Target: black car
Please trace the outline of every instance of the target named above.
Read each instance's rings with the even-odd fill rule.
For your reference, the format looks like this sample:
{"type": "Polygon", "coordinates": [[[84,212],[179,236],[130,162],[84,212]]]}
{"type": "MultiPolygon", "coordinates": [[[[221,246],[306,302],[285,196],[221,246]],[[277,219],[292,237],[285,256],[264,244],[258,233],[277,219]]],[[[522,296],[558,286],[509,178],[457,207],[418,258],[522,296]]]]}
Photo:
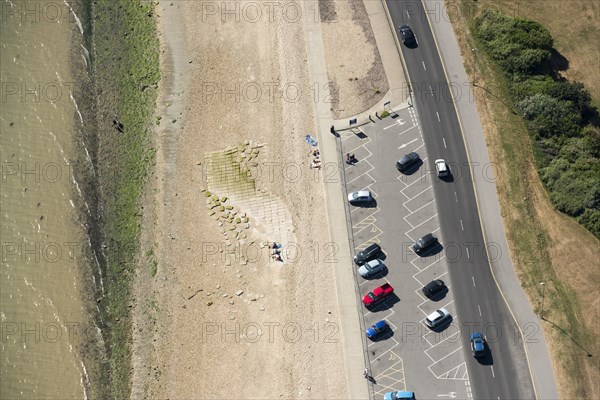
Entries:
{"type": "Polygon", "coordinates": [[[420,254],[424,252],[434,246],[438,243],[438,239],[432,234],[430,233],[422,237],[413,244],[412,248],[415,253],[420,254]]]}
{"type": "Polygon", "coordinates": [[[405,45],[412,45],[416,44],[416,39],[414,35],[414,34],[409,26],[405,24],[404,24],[399,27],[399,32],[402,40],[405,45]]]}
{"type": "Polygon", "coordinates": [[[412,152],[408,154],[407,154],[401,158],[401,159],[396,162],[396,167],[400,172],[404,172],[410,169],[411,167],[420,162],[420,157],[416,152],[412,152]]]}
{"type": "Polygon", "coordinates": [[[430,282],[422,288],[422,291],[424,295],[428,298],[432,298],[433,297],[438,293],[445,289],[445,285],[444,281],[437,279],[439,280],[434,280],[430,282]]]}
{"type": "Polygon", "coordinates": [[[380,254],[382,250],[379,244],[373,243],[365,249],[360,252],[354,256],[354,262],[359,266],[360,266],[371,260],[376,258],[380,254]]]}

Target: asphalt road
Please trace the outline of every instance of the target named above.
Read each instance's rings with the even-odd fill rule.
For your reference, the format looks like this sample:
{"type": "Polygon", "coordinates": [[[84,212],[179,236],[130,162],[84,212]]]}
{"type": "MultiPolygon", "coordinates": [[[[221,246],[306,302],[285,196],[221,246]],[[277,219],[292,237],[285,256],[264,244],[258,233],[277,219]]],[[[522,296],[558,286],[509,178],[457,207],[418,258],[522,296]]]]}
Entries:
{"type": "MultiPolygon", "coordinates": [[[[449,272],[459,321],[461,326],[463,346],[474,397],[478,399],[531,399],[535,397],[530,374],[521,338],[516,325],[492,277],[483,238],[471,176],[476,173],[486,173],[482,166],[470,168],[461,131],[444,72],[426,14],[421,2],[398,1],[388,0],[387,4],[395,27],[405,23],[409,24],[417,37],[418,46],[412,49],[403,46],[402,50],[411,83],[414,89],[413,101],[421,123],[424,141],[430,158],[422,168],[433,169],[433,159],[442,157],[449,163],[454,179],[450,181],[436,181],[433,186],[438,208],[442,242],[449,267],[449,272]],[[491,353],[482,363],[471,357],[468,334],[474,331],[480,331],[487,335],[491,353]]],[[[493,258],[493,244],[488,244],[493,258]]]]}

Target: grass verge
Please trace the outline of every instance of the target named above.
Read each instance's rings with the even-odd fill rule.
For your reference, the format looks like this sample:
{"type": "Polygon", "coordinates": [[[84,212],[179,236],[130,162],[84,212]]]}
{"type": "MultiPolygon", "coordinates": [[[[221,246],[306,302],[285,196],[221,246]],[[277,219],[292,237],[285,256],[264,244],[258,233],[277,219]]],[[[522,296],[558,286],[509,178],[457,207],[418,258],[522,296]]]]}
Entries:
{"type": "Polygon", "coordinates": [[[99,173],[100,195],[101,233],[105,247],[103,263],[104,299],[99,303],[110,372],[104,376],[110,382],[103,382],[104,397],[121,399],[130,397],[131,365],[131,308],[133,300],[131,296],[131,284],[138,266],[139,254],[139,237],[141,229],[141,197],[144,191],[149,168],[154,162],[151,134],[159,79],[159,46],[154,15],[154,6],[151,2],[124,0],[97,0],[90,4],[91,25],[90,48],[92,77],[97,98],[96,113],[98,145],[97,164],[99,173]],[[114,129],[112,122],[115,113],[124,125],[124,133],[114,129]]]}
{"type": "MultiPolygon", "coordinates": [[[[537,313],[541,313],[542,287],[539,282],[545,282],[544,322],[543,327],[549,345],[561,397],[571,399],[591,399],[600,398],[598,379],[600,368],[598,360],[600,345],[595,319],[586,316],[598,316],[600,277],[598,271],[598,240],[575,221],[553,209],[537,174],[533,145],[521,117],[513,113],[507,84],[502,73],[487,57],[484,52],[472,49],[482,48],[471,35],[470,24],[484,5],[495,5],[490,2],[447,1],[448,9],[470,79],[487,90],[476,89],[474,93],[489,149],[491,161],[500,164],[499,170],[506,172],[497,177],[498,194],[512,257],[521,283],[537,313]]],[[[568,7],[563,7],[561,14],[574,12],[568,7]]],[[[542,9],[542,1],[531,1],[542,9]]],[[[553,18],[560,20],[560,16],[555,14],[553,18]]]]}

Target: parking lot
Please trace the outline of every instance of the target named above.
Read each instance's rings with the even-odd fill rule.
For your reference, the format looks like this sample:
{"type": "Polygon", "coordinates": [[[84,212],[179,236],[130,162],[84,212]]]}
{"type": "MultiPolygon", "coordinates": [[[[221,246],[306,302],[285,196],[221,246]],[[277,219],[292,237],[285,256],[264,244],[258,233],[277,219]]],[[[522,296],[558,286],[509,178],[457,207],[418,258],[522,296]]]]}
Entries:
{"type": "Polygon", "coordinates": [[[349,206],[352,234],[356,253],[373,243],[379,243],[385,254],[382,258],[387,267],[387,271],[370,279],[365,279],[356,274],[361,297],[374,288],[388,282],[395,288],[395,295],[370,311],[363,307],[365,328],[385,318],[393,331],[376,341],[368,341],[368,354],[375,398],[382,398],[385,391],[412,390],[418,398],[471,398],[470,386],[453,298],[443,246],[444,238],[440,237],[437,208],[432,185],[441,184],[435,173],[434,163],[435,155],[430,156],[426,153],[419,124],[413,109],[407,108],[375,123],[340,133],[342,152],[354,154],[357,160],[354,165],[344,164],[344,174],[347,193],[362,190],[370,190],[375,201],[367,206],[349,206]],[[427,233],[434,233],[442,244],[423,257],[418,256],[409,248],[416,240],[427,233]],[[394,167],[397,160],[413,150],[418,153],[424,163],[408,175],[402,174],[394,167]],[[431,330],[422,322],[426,316],[440,307],[446,308],[454,318],[439,329],[431,330]],[[421,288],[433,279],[443,279],[449,290],[431,301],[421,293],[421,288]]]}

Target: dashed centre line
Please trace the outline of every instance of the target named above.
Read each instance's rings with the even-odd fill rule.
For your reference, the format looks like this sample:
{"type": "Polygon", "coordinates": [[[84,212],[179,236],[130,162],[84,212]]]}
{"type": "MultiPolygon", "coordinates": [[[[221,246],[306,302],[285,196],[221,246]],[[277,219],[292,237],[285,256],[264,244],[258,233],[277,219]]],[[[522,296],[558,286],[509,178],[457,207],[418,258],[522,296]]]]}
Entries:
{"type": "Polygon", "coordinates": [[[472,278],[473,286],[476,287],[475,281],[473,275],[472,278]]]}
{"type": "Polygon", "coordinates": [[[460,221],[461,226],[461,230],[465,231],[464,230],[464,227],[462,219],[460,221]]]}
{"type": "Polygon", "coordinates": [[[445,138],[441,138],[443,139],[444,148],[447,148],[445,140],[445,138]]]}
{"type": "Polygon", "coordinates": [[[425,71],[426,69],[426,67],[424,61],[422,61],[422,64],[425,71]]]}
{"type": "Polygon", "coordinates": [[[436,111],[437,118],[439,122],[441,122],[440,115],[439,117],[439,112],[436,111]]]}
{"type": "Polygon", "coordinates": [[[466,247],[467,257],[468,258],[470,258],[469,249],[470,248],[466,247]]]}
{"type": "Polygon", "coordinates": [[[482,312],[479,304],[478,307],[480,318],[482,316],[482,312]]]}

